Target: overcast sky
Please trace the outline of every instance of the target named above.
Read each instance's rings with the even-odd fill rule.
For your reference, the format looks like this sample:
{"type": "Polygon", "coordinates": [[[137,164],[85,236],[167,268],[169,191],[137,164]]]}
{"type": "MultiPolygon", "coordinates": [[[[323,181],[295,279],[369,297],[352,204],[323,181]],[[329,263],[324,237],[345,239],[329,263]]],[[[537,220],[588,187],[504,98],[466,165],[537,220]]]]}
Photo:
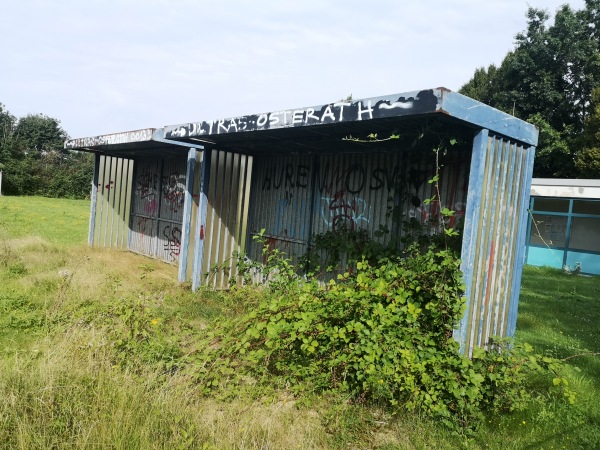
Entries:
{"type": "Polygon", "coordinates": [[[2,0],[0,11],[0,101],[16,117],[39,112],[58,119],[72,138],[324,104],[352,95],[355,99],[443,86],[456,91],[469,80],[476,68],[499,62],[514,46],[514,35],[525,28],[527,5],[546,9],[552,14],[564,2],[579,10],[584,6],[584,0],[319,0],[291,1],[119,0],[2,0]]]}

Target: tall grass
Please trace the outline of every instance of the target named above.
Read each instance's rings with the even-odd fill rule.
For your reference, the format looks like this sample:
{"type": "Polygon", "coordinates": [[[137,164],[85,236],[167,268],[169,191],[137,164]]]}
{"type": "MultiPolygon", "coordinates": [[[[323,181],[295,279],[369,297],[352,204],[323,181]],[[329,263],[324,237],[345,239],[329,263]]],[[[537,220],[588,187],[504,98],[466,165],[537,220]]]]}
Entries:
{"type": "Polygon", "coordinates": [[[176,267],[135,254],[87,247],[86,243],[88,202],[47,199],[0,197],[0,449],[95,448],[126,449],[222,449],[362,448],[403,449],[484,448],[600,448],[600,357],[594,354],[600,351],[600,278],[570,277],[554,270],[527,268],[524,275],[517,338],[530,343],[540,352],[566,359],[574,371],[569,379],[579,395],[575,406],[553,400],[532,403],[524,413],[489,418],[487,424],[471,437],[455,436],[423,416],[398,414],[350,403],[339,397],[296,398],[282,390],[225,401],[198,395],[196,385],[181,365],[218,316],[238,314],[250,307],[262,293],[253,289],[228,293],[204,291],[194,293],[177,283],[176,267]]]}

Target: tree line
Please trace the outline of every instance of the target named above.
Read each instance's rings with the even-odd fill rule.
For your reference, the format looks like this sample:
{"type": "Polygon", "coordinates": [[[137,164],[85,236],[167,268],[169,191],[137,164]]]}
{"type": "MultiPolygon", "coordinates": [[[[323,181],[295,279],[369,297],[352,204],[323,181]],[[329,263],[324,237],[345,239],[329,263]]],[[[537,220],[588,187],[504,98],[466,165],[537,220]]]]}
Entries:
{"type": "Polygon", "coordinates": [[[0,102],[0,169],[3,173],[1,190],[4,195],[36,195],[50,197],[87,198],[90,194],[94,160],[92,155],[64,149],[64,142],[69,137],[58,120],[41,114],[31,114],[18,119],[14,116],[0,102]]]}
{"type": "Polygon", "coordinates": [[[515,36],[515,48],[506,55],[499,66],[493,64],[477,69],[471,79],[460,89],[461,93],[530,122],[538,127],[540,134],[534,167],[534,176],[552,178],[600,178],[600,0],[586,0],[584,9],[576,10],[565,4],[558,9],[551,24],[547,11],[530,7],[527,11],[527,28],[515,36]]]}

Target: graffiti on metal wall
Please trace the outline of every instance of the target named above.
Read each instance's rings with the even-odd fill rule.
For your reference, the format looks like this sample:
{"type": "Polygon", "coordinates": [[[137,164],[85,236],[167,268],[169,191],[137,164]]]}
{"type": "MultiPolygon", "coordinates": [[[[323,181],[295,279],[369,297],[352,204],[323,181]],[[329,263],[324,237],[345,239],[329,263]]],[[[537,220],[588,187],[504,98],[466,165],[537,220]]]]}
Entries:
{"type": "Polygon", "coordinates": [[[146,214],[154,216],[158,211],[158,185],[159,178],[157,174],[149,170],[138,175],[136,179],[135,189],[136,195],[138,195],[141,201],[141,210],[146,214]]]}
{"type": "Polygon", "coordinates": [[[180,228],[171,224],[167,224],[162,230],[161,234],[163,239],[163,249],[167,256],[168,260],[173,261],[177,261],[180,254],[181,248],[181,241],[182,233],[180,228]]]}
{"type": "Polygon", "coordinates": [[[83,138],[73,139],[67,141],[64,148],[79,148],[100,146],[121,144],[123,143],[140,142],[152,140],[154,129],[141,129],[143,130],[138,130],[120,133],[83,138]]]}
{"type": "MultiPolygon", "coordinates": [[[[432,186],[427,182],[435,175],[435,167],[431,166],[408,167],[399,163],[387,165],[383,162],[373,164],[369,161],[346,163],[326,160],[312,169],[309,165],[295,162],[275,163],[264,168],[259,183],[263,195],[269,196],[274,195],[281,196],[276,205],[277,212],[274,225],[271,230],[274,235],[281,236],[288,233],[290,214],[290,207],[297,213],[305,210],[308,193],[314,180],[316,193],[315,202],[319,217],[328,228],[334,230],[356,230],[367,227],[372,221],[373,208],[400,208],[404,217],[414,218],[423,223],[439,218],[440,207],[439,198],[427,203],[423,200],[433,196],[432,186]],[[370,205],[374,201],[378,205],[370,205]]],[[[461,168],[454,166],[442,168],[439,183],[443,190],[442,196],[445,206],[455,210],[455,215],[450,218],[450,226],[454,226],[457,220],[464,215],[464,204],[462,200],[467,188],[467,178],[460,176],[461,168]]],[[[290,232],[292,238],[305,239],[305,222],[302,222],[290,232]]],[[[375,226],[382,221],[379,217],[375,226]]]]}
{"type": "Polygon", "coordinates": [[[335,231],[339,231],[343,230],[352,231],[357,230],[361,224],[365,225],[369,223],[370,209],[366,202],[363,198],[352,195],[348,195],[348,191],[340,190],[335,193],[332,197],[325,196],[321,198],[321,203],[320,214],[325,223],[335,231]]]}
{"type": "Polygon", "coordinates": [[[138,175],[136,179],[135,191],[141,202],[140,207],[145,214],[154,215],[158,214],[159,204],[159,191],[162,196],[162,201],[166,208],[175,213],[183,206],[185,195],[185,174],[174,172],[159,178],[158,174],[150,170],[138,175]]]}
{"type": "Polygon", "coordinates": [[[134,231],[136,232],[135,238],[137,241],[137,246],[141,249],[145,249],[147,245],[151,245],[152,237],[154,233],[154,220],[146,217],[138,217],[135,222],[136,227],[134,231]]]}
{"type": "Polygon", "coordinates": [[[174,172],[162,177],[162,193],[164,202],[171,211],[175,213],[181,208],[183,207],[185,196],[185,174],[174,172]]]}
{"type": "MultiPolygon", "coordinates": [[[[317,181],[319,192],[333,194],[338,190],[342,190],[351,194],[358,194],[365,190],[374,191],[382,189],[391,190],[406,183],[406,174],[398,164],[392,167],[380,166],[370,169],[359,163],[353,164],[347,168],[327,162],[317,169],[317,181]]],[[[310,167],[306,165],[289,163],[284,166],[278,167],[274,165],[267,168],[264,173],[262,181],[262,191],[296,188],[309,188],[310,167]]],[[[429,178],[434,174],[434,168],[427,171],[423,170],[411,169],[408,175],[408,182],[417,189],[429,178]]]]}

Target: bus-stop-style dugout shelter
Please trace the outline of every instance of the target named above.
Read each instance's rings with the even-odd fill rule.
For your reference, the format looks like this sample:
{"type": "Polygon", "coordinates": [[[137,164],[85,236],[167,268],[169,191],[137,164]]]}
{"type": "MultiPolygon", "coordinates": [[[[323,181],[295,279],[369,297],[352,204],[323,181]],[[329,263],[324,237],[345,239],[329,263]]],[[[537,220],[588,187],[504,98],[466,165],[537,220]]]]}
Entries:
{"type": "Polygon", "coordinates": [[[527,212],[537,132],[532,125],[443,87],[366,99],[341,101],[308,107],[68,140],[65,148],[93,152],[96,156],[91,205],[89,243],[94,246],[124,248],[179,265],[179,281],[191,281],[193,290],[205,284],[223,288],[237,272],[237,255],[242,254],[258,262],[262,257],[261,247],[251,237],[263,230],[268,245],[296,258],[308,251],[315,236],[328,231],[365,230],[371,238],[383,240],[408,233],[406,222],[412,219],[434,230],[439,211],[443,206],[455,211],[452,225],[462,226],[462,269],[466,286],[467,311],[455,335],[465,353],[470,354],[474,346],[484,346],[491,336],[512,336],[515,330],[527,226],[527,212]],[[429,182],[438,167],[440,196],[430,203],[423,200],[433,198],[433,185],[429,182]]]}

